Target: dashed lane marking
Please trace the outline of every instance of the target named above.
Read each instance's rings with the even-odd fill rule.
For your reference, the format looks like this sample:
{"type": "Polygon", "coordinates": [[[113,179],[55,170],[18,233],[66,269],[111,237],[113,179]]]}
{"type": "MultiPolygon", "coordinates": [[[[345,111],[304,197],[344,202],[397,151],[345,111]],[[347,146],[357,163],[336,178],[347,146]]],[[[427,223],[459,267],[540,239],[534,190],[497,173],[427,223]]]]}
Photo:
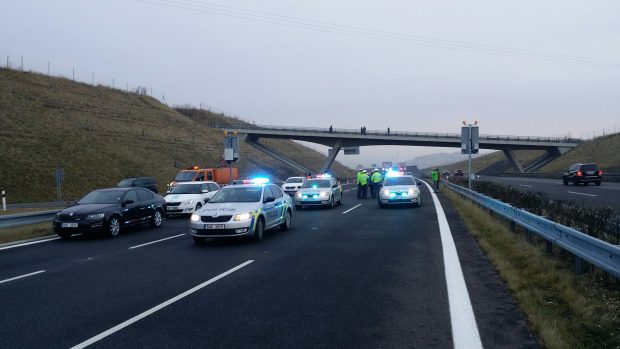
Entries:
{"type": "Polygon", "coordinates": [[[579,195],[589,196],[591,197],[595,197],[598,195],[584,193],[569,191],[567,192],[569,193],[579,195]]]}
{"type": "Polygon", "coordinates": [[[179,234],[177,235],[161,239],[146,243],[130,247],[127,249],[134,249],[149,245],[157,243],[163,241],[175,238],[186,235],[184,234],[179,234]]]}
{"type": "Polygon", "coordinates": [[[343,212],[341,213],[344,214],[345,214],[361,206],[363,204],[359,204],[351,208],[350,209],[343,212]]]}

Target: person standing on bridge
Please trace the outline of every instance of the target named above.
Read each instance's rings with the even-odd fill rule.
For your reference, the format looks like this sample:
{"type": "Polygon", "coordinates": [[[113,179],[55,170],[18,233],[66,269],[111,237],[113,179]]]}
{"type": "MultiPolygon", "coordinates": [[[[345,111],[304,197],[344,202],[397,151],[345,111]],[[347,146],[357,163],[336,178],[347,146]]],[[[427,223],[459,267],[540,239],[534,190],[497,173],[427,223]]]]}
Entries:
{"type": "Polygon", "coordinates": [[[333,133],[333,125],[330,125],[329,129],[329,133],[333,133]]]}
{"type": "Polygon", "coordinates": [[[374,169],[371,178],[370,177],[371,183],[371,194],[372,198],[376,198],[378,196],[380,188],[380,184],[382,180],[383,179],[381,174],[378,169],[374,169]]]}
{"type": "Polygon", "coordinates": [[[439,169],[434,169],[431,173],[431,177],[434,187],[434,192],[437,193],[439,192],[439,178],[440,174],[439,169]]]}
{"type": "Polygon", "coordinates": [[[362,192],[361,183],[361,178],[363,174],[363,170],[361,169],[359,169],[356,177],[357,185],[357,198],[360,199],[361,197],[361,190],[362,192]]]}
{"type": "Polygon", "coordinates": [[[390,127],[388,127],[387,130],[387,134],[389,137],[390,133],[390,127]]]}

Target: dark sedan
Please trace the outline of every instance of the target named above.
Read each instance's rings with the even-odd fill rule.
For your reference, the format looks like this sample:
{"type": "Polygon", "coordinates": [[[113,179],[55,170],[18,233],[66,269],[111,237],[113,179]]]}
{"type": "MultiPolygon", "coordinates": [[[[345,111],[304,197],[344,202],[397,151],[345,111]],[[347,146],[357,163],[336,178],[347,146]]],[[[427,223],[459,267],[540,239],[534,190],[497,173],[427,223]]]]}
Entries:
{"type": "Polygon", "coordinates": [[[61,237],[67,239],[74,234],[80,233],[103,232],[112,237],[117,236],[124,226],[149,223],[152,227],[159,227],[165,215],[165,201],[163,197],[143,188],[111,188],[92,191],[77,202],[75,206],[64,209],[55,216],[53,223],[54,231],[61,237]]]}

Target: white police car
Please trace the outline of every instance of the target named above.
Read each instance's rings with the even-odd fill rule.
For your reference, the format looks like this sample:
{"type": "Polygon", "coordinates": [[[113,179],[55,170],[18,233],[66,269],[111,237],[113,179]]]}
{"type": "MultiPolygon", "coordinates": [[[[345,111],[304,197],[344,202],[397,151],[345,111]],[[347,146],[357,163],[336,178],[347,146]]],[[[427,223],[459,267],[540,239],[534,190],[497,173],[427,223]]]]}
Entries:
{"type": "Polygon", "coordinates": [[[328,175],[323,175],[316,178],[308,179],[295,195],[295,208],[300,209],[306,206],[328,206],[332,208],[337,204],[342,205],[342,188],[336,180],[328,175]]]}
{"type": "Polygon", "coordinates": [[[172,188],[169,194],[165,196],[166,206],[166,211],[168,215],[183,214],[190,214],[198,210],[215,195],[220,188],[218,184],[214,182],[205,181],[203,182],[181,182],[172,188]]]}
{"type": "Polygon", "coordinates": [[[295,196],[294,195],[301,187],[304,183],[305,183],[306,179],[305,177],[289,177],[283,184],[281,188],[284,192],[291,196],[295,196]]]}
{"type": "Polygon", "coordinates": [[[290,228],[292,213],[291,207],[292,203],[291,197],[282,192],[276,185],[268,184],[268,180],[263,178],[256,179],[251,184],[229,185],[219,190],[207,204],[191,216],[190,225],[190,232],[196,244],[203,244],[207,238],[222,238],[244,236],[249,236],[255,241],[261,241],[265,230],[276,227],[286,231],[290,228]]]}
{"type": "Polygon", "coordinates": [[[415,179],[413,176],[400,173],[387,172],[386,176],[379,194],[378,201],[380,208],[384,208],[388,205],[401,204],[410,204],[418,208],[421,204],[421,195],[415,179]]]}

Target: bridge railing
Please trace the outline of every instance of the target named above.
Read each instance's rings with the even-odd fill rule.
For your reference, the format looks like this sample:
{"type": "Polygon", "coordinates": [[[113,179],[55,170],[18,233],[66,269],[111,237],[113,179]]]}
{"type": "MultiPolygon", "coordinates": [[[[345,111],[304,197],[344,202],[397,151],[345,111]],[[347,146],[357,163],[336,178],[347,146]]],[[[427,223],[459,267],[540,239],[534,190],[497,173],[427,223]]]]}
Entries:
{"type": "Polygon", "coordinates": [[[569,252],[575,256],[575,267],[577,272],[581,274],[581,259],[588,262],[616,277],[620,277],[620,247],[592,237],[577,230],[560,224],[492,198],[449,182],[443,181],[447,187],[481,206],[516,225],[520,226],[546,240],[549,252],[551,245],[556,245],[569,252]]]}
{"type": "MultiPolygon", "coordinates": [[[[333,128],[331,132],[328,128],[308,127],[295,127],[271,125],[251,125],[253,126],[243,125],[236,126],[223,126],[218,128],[227,129],[240,129],[263,130],[297,132],[309,132],[329,134],[361,135],[361,130],[351,129],[333,128]]],[[[573,143],[577,144],[583,142],[579,139],[567,137],[548,137],[526,136],[500,135],[483,135],[479,135],[481,140],[516,141],[541,142],[564,143],[573,143]]],[[[460,140],[461,135],[456,133],[413,132],[409,131],[394,131],[390,130],[389,135],[387,130],[367,130],[363,135],[382,136],[402,136],[413,137],[436,138],[450,138],[460,140]]]]}

